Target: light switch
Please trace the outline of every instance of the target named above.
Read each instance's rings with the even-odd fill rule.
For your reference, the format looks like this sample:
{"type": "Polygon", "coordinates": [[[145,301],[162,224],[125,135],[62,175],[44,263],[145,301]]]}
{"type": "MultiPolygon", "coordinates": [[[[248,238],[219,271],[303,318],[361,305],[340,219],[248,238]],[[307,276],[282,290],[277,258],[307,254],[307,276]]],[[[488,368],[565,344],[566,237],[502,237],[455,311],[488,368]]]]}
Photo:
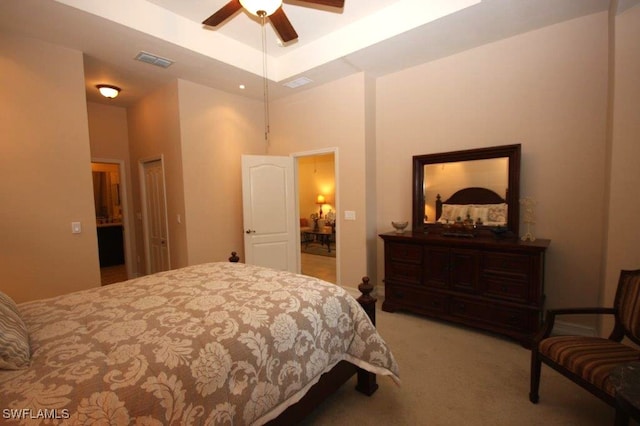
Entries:
{"type": "Polygon", "coordinates": [[[345,210],[344,215],[345,220],[356,220],[356,212],[354,211],[346,211],[345,210]]]}
{"type": "Polygon", "coordinates": [[[81,233],[82,229],[81,228],[81,222],[72,222],[71,224],[72,232],[73,234],[77,234],[81,233]]]}

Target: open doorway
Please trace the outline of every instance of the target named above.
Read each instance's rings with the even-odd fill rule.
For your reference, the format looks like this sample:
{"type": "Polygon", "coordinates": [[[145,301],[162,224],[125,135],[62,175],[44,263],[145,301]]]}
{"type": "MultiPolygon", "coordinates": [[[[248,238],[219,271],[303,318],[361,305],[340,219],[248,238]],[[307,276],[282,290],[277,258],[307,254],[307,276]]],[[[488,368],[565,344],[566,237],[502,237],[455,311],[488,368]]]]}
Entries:
{"type": "Polygon", "coordinates": [[[101,276],[101,284],[105,285],[127,280],[129,275],[127,269],[125,241],[125,195],[123,191],[124,172],[119,162],[95,161],[91,163],[92,170],[94,201],[95,209],[99,260],[101,276]]]}
{"type": "Polygon", "coordinates": [[[316,277],[337,284],[337,261],[338,253],[336,217],[336,161],[334,152],[306,154],[297,155],[297,181],[300,224],[300,235],[301,269],[302,274],[316,277]]]}

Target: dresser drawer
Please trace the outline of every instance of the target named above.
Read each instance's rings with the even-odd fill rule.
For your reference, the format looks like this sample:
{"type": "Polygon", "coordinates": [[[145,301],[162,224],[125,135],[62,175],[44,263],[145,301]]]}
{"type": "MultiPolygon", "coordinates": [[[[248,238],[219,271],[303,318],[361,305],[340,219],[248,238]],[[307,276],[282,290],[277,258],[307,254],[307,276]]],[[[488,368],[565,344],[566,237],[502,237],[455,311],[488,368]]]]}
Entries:
{"type": "Polygon", "coordinates": [[[430,292],[394,284],[385,287],[385,299],[395,306],[407,308],[408,310],[429,313],[445,314],[448,310],[448,297],[442,294],[430,292]]]}
{"type": "Polygon", "coordinates": [[[482,286],[484,290],[484,294],[487,296],[526,303],[529,299],[529,286],[527,281],[522,279],[516,275],[513,277],[506,276],[502,274],[496,274],[487,272],[482,275],[482,286]]]}
{"type": "Polygon", "coordinates": [[[399,262],[392,261],[387,263],[386,280],[391,280],[400,281],[416,285],[421,285],[421,266],[418,264],[399,262]]]}
{"type": "Polygon", "coordinates": [[[522,276],[524,280],[530,274],[531,268],[531,257],[526,255],[503,253],[485,253],[483,257],[483,270],[492,272],[493,274],[502,273],[520,276],[522,276]]]}
{"type": "Polygon", "coordinates": [[[472,320],[478,323],[483,323],[501,329],[510,329],[522,331],[531,331],[531,319],[535,316],[534,312],[524,309],[513,308],[496,304],[470,299],[453,297],[450,303],[450,311],[453,316],[468,320],[472,320]]]}
{"type": "Polygon", "coordinates": [[[392,242],[394,243],[387,243],[385,246],[385,251],[389,257],[392,262],[399,261],[419,264],[422,260],[422,246],[414,244],[406,244],[398,243],[392,242]]]}

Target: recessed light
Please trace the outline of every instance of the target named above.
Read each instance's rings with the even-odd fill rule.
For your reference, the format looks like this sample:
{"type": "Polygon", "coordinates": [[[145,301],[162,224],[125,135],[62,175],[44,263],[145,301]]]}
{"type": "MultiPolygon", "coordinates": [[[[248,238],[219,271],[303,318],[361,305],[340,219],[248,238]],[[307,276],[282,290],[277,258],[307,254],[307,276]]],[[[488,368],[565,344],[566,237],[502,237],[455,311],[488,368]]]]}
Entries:
{"type": "Polygon", "coordinates": [[[243,84],[240,84],[239,87],[242,91],[243,90],[247,87],[243,84]]]}

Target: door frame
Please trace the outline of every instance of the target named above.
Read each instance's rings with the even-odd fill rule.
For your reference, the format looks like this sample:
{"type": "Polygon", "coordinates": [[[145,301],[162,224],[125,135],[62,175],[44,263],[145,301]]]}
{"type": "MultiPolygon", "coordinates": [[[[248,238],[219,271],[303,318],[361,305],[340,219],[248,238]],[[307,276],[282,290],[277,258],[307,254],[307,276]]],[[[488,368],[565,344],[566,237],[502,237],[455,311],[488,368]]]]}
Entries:
{"type": "Polygon", "coordinates": [[[120,189],[119,187],[121,205],[124,236],[124,247],[125,265],[127,277],[129,279],[133,278],[133,271],[132,267],[133,263],[133,253],[134,253],[132,236],[133,232],[131,225],[128,202],[129,196],[128,183],[128,179],[124,160],[92,157],[90,162],[94,163],[117,164],[118,166],[120,177],[120,189]]]}
{"type": "Polygon", "coordinates": [[[143,158],[138,161],[138,165],[140,185],[142,217],[142,226],[145,254],[145,274],[149,276],[151,269],[151,251],[149,237],[149,223],[147,207],[146,180],[145,171],[144,167],[146,163],[160,161],[162,171],[164,200],[165,216],[165,225],[167,233],[166,237],[167,251],[167,261],[169,269],[171,269],[170,241],[167,205],[166,182],[166,177],[164,155],[160,154],[161,155],[147,157],[143,158]]]}
{"type": "MultiPolygon", "coordinates": [[[[292,153],[291,155],[294,159],[294,174],[295,196],[296,204],[297,232],[298,246],[300,243],[300,231],[299,190],[298,159],[301,157],[310,157],[319,155],[334,154],[335,199],[336,225],[336,285],[341,285],[341,252],[340,245],[341,236],[339,210],[340,212],[340,188],[341,188],[339,176],[339,151],[338,147],[331,147],[314,150],[292,153]]],[[[301,271],[301,256],[298,256],[298,271],[301,271]]]]}

